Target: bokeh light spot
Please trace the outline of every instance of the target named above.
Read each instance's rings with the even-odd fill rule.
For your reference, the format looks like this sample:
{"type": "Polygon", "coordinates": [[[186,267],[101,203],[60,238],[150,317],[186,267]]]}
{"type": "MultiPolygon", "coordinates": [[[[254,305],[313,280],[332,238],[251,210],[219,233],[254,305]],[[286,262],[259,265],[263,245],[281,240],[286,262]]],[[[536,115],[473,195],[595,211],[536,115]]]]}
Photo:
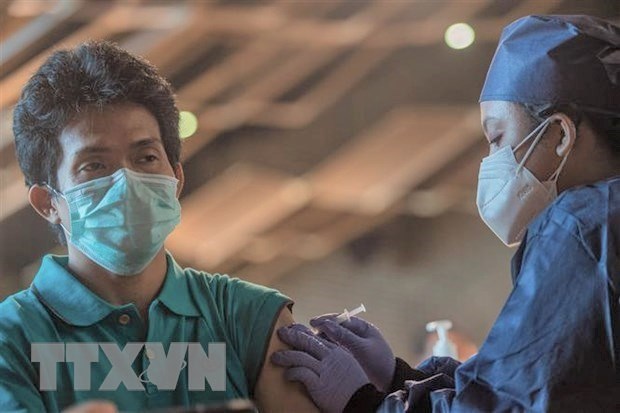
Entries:
{"type": "Polygon", "coordinates": [[[456,23],[447,28],[445,35],[445,41],[448,46],[454,49],[463,49],[468,47],[474,42],[475,38],[475,32],[473,28],[469,25],[465,23],[456,23]]]}
{"type": "Polygon", "coordinates": [[[190,137],[195,134],[198,128],[198,120],[196,116],[192,112],[186,111],[181,111],[179,115],[180,116],[179,121],[179,132],[181,139],[185,139],[190,137]]]}

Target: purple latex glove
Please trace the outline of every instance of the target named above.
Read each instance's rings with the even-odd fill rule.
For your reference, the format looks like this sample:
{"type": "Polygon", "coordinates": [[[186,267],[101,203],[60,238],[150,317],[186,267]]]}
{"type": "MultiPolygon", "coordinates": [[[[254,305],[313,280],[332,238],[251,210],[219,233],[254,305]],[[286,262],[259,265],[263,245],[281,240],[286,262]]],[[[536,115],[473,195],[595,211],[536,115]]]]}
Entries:
{"type": "Polygon", "coordinates": [[[371,381],[378,389],[384,392],[389,392],[396,364],[394,355],[389,345],[375,326],[360,318],[354,316],[339,325],[335,320],[337,314],[324,314],[309,321],[312,326],[332,341],[338,343],[349,350],[360,364],[371,381]]]}
{"type": "Polygon", "coordinates": [[[289,381],[298,381],[304,384],[315,404],[323,411],[330,413],[342,412],[350,399],[357,390],[370,382],[360,365],[350,353],[342,347],[316,336],[311,330],[300,324],[290,326],[279,329],[278,334],[281,340],[295,349],[275,352],[271,357],[271,361],[276,364],[287,368],[285,376],[289,381]]]}

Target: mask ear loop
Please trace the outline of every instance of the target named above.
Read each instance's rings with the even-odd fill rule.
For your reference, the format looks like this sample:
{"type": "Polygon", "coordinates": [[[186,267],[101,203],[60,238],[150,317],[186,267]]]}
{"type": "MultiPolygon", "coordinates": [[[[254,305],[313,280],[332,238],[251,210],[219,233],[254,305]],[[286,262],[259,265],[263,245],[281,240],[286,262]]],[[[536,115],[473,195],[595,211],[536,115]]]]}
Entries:
{"type": "MultiPolygon", "coordinates": [[[[47,183],[42,183],[55,195],[64,198],[64,195],[51,186],[47,183]]],[[[65,232],[69,239],[71,236],[71,232],[68,231],[61,221],[59,224],[65,232]]]]}
{"type": "Polygon", "coordinates": [[[535,138],[521,161],[518,166],[516,172],[519,173],[524,166],[527,160],[544,134],[546,130],[550,123],[550,119],[546,119],[537,127],[520,143],[514,148],[513,153],[515,152],[529,140],[535,136],[535,138]]]}
{"type": "Polygon", "coordinates": [[[560,163],[557,169],[552,174],[547,181],[552,181],[554,185],[556,184],[560,174],[572,150],[572,147],[566,154],[560,163]]]}

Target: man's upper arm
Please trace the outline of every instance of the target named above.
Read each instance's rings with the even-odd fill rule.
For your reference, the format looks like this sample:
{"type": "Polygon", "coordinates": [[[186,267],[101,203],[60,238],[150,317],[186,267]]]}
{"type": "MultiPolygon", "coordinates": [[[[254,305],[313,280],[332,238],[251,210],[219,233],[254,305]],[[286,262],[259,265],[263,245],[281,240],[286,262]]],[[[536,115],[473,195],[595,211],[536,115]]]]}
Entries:
{"type": "Polygon", "coordinates": [[[304,388],[300,383],[290,382],[285,379],[284,375],[285,369],[274,365],[270,360],[271,354],[276,351],[288,348],[279,338],[276,331],[281,327],[292,324],[294,322],[292,314],[288,307],[284,307],[280,312],[271,336],[265,356],[264,363],[257,382],[255,392],[255,399],[261,411],[268,412],[293,412],[305,413],[318,412],[319,410],[310,399],[304,388]]]}

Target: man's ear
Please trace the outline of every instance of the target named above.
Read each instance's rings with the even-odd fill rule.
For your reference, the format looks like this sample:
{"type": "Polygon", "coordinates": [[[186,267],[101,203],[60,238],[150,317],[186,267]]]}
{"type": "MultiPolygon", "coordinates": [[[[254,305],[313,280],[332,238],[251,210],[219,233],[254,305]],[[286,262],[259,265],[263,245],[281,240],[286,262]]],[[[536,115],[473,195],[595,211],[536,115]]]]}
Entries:
{"type": "Polygon", "coordinates": [[[552,121],[560,122],[559,123],[561,130],[562,136],[560,141],[555,150],[557,155],[562,158],[566,156],[570,151],[573,147],[575,143],[577,133],[575,124],[570,117],[565,114],[560,112],[561,113],[556,113],[551,116],[552,121]]]}
{"type": "Polygon", "coordinates": [[[182,191],[184,184],[185,181],[183,168],[181,163],[179,162],[175,165],[174,170],[175,177],[179,180],[177,187],[177,193],[176,195],[178,199],[182,191]]]}
{"type": "Polygon", "coordinates": [[[30,203],[37,213],[49,222],[53,224],[59,224],[61,221],[55,202],[52,201],[53,196],[48,189],[40,185],[35,184],[30,187],[28,195],[30,203]]]}

